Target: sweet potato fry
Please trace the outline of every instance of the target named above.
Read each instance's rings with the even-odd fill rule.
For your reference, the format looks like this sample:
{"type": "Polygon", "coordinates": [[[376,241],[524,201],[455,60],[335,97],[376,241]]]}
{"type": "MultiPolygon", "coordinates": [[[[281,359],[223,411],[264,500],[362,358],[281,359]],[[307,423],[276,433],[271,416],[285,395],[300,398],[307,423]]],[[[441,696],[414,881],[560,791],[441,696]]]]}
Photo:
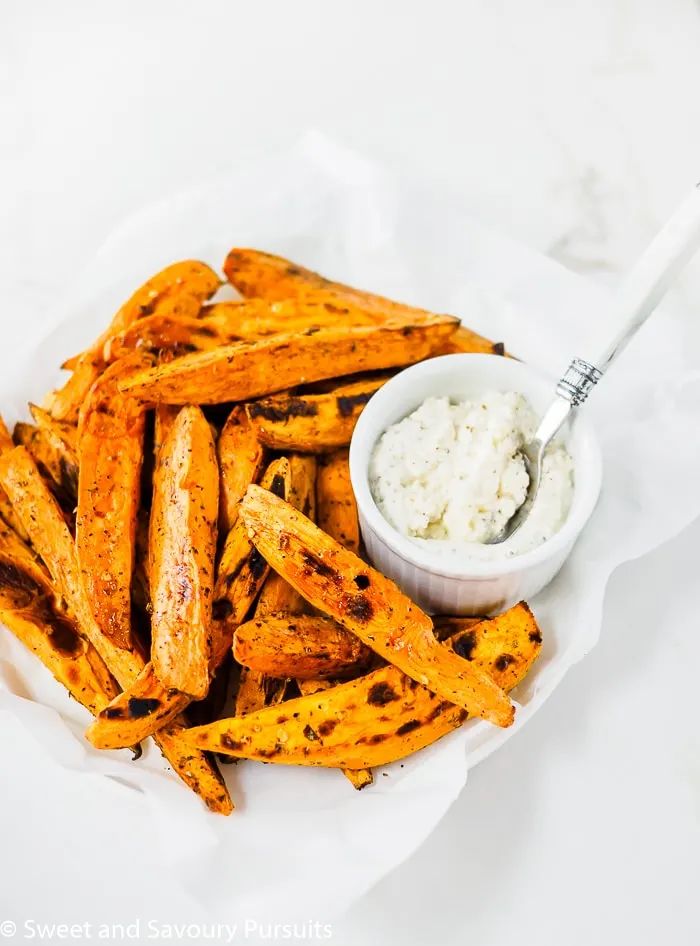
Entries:
{"type": "Polygon", "coordinates": [[[459,633],[469,629],[475,625],[486,619],[482,617],[454,616],[441,616],[433,617],[435,635],[438,640],[442,641],[459,633]]]}
{"type": "Polygon", "coordinates": [[[221,432],[217,445],[217,452],[220,474],[220,493],[219,526],[221,532],[226,535],[233,526],[238,513],[238,506],[248,486],[256,480],[264,458],[263,448],[257,438],[255,428],[250,424],[243,405],[236,405],[231,411],[221,432]]]}
{"type": "MultiPolygon", "coordinates": [[[[314,457],[291,454],[289,458],[291,478],[291,485],[288,501],[314,522],[316,504],[315,491],[317,463],[314,457]]],[[[277,572],[271,571],[266,580],[258,597],[254,617],[259,618],[273,612],[285,612],[291,615],[303,613],[306,606],[304,599],[277,572]]]]}
{"type": "MultiPolygon", "coordinates": [[[[188,706],[190,699],[186,694],[167,688],[156,674],[152,663],[148,663],[100,715],[85,735],[98,749],[118,748],[131,745],[158,731],[188,706]]],[[[212,676],[231,649],[234,629],[244,620],[268,573],[269,567],[249,541],[244,524],[238,519],[226,541],[218,568],[214,597],[209,670],[212,676]]],[[[262,482],[263,487],[273,489],[283,497],[288,495],[290,476],[289,462],[283,457],[270,463],[262,482]]]]}
{"type": "Polygon", "coordinates": [[[243,342],[210,351],[186,355],[169,363],[139,372],[122,382],[121,390],[150,403],[189,403],[212,404],[251,399],[290,388],[296,385],[355,372],[363,372],[410,364],[423,359],[442,346],[458,325],[457,320],[447,316],[432,316],[421,321],[399,320],[377,326],[332,328],[301,335],[278,335],[255,342],[243,342]]]}
{"type": "MultiPolygon", "coordinates": [[[[214,596],[214,613],[216,621],[212,644],[212,653],[220,662],[223,654],[231,648],[233,631],[243,620],[257,597],[269,573],[269,566],[249,540],[245,524],[238,517],[226,540],[217,569],[217,577],[214,596]]],[[[264,475],[259,489],[283,499],[289,496],[291,484],[291,470],[289,462],[285,457],[271,462],[264,475]]]]}
{"type": "Polygon", "coordinates": [[[34,555],[10,529],[0,524],[0,620],[44,665],[74,698],[95,715],[118,693],[118,687],[94,647],[83,638],[70,615],[60,610],[54,596],[49,577],[34,555]]]}
{"type": "Polygon", "coordinates": [[[371,652],[352,634],[330,619],[315,615],[291,615],[284,613],[271,613],[262,617],[256,617],[238,627],[234,635],[234,655],[240,664],[258,672],[274,677],[299,679],[340,678],[367,665],[371,652]]]}
{"type": "Polygon", "coordinates": [[[194,793],[201,797],[208,809],[217,814],[228,815],[233,811],[234,806],[223,778],[214,760],[204,752],[192,752],[191,744],[185,738],[188,731],[188,724],[179,716],[153,737],[166,759],[177,774],[194,793]]]}
{"type": "Polygon", "coordinates": [[[79,355],[72,374],[65,386],[50,397],[50,412],[55,418],[72,421],[77,420],[78,412],[92,385],[105,367],[104,347],[113,337],[128,329],[131,324],[139,319],[159,312],[164,306],[170,312],[185,317],[189,315],[196,316],[202,303],[211,297],[220,285],[219,277],[206,264],[189,260],[173,264],[155,275],[136,291],[116,313],[109,326],[89,349],[79,355]]]}
{"type": "Polygon", "coordinates": [[[487,674],[470,664],[459,661],[436,641],[430,619],[388,579],[341,546],[288,504],[256,486],[250,486],[242,503],[240,514],[255,545],[271,565],[313,605],[354,633],[376,652],[417,681],[431,688],[445,700],[501,726],[508,726],[513,722],[514,708],[503,692],[487,674]]]}
{"type": "Polygon", "coordinates": [[[259,297],[268,300],[281,300],[307,297],[310,291],[318,297],[342,304],[351,305],[382,318],[400,317],[400,318],[431,315],[427,311],[413,307],[327,279],[319,274],[281,257],[255,250],[235,248],[229,252],[223,267],[227,280],[245,297],[259,297]]]}
{"type": "Polygon", "coordinates": [[[159,357],[167,354],[168,360],[183,355],[231,344],[241,338],[239,334],[226,328],[221,322],[221,318],[185,316],[163,312],[138,321],[107,342],[104,347],[104,359],[108,364],[133,351],[145,351],[159,357]]]}
{"type": "Polygon", "coordinates": [[[83,583],[93,616],[103,634],[120,648],[132,647],[131,618],[131,584],[134,565],[136,524],[139,505],[145,419],[144,411],[139,403],[122,395],[116,386],[119,378],[143,362],[141,355],[133,355],[109,367],[96,381],[80,411],[79,438],[80,463],[76,531],[76,545],[83,583]]]}
{"type": "Polygon", "coordinates": [[[38,427],[50,434],[58,449],[62,445],[68,457],[77,465],[78,443],[78,434],[77,425],[56,419],[51,414],[35,404],[30,404],[29,408],[33,418],[38,427]]]}
{"type": "MultiPolygon", "coordinates": [[[[313,300],[318,304],[345,306],[356,312],[364,312],[370,319],[408,317],[429,312],[413,307],[327,279],[319,274],[280,257],[254,250],[237,248],[230,251],[224,264],[224,271],[229,282],[246,298],[257,297],[284,305],[294,298],[301,304],[313,300]]],[[[504,353],[502,343],[495,343],[462,326],[445,344],[439,354],[466,352],[504,353]]]]}
{"type": "Polygon", "coordinates": [[[269,447],[281,450],[289,449],[301,452],[323,453],[349,444],[357,419],[372,395],[389,379],[387,375],[340,385],[330,392],[319,394],[279,395],[252,402],[246,408],[249,419],[256,429],[259,441],[269,447]]]}
{"type": "MultiPolygon", "coordinates": [[[[143,656],[135,649],[119,649],[103,634],[94,620],[82,584],[76,549],[59,507],[25,448],[19,447],[0,454],[0,482],[10,497],[22,520],[36,550],[46,565],[59,595],[67,602],[76,619],[82,635],[91,643],[123,690],[133,684],[144,666],[143,656]]],[[[180,738],[184,725],[178,718],[154,737],[166,759],[183,781],[199,794],[210,809],[228,815],[233,807],[215,765],[204,753],[194,752],[180,738]]]]}
{"type": "Polygon", "coordinates": [[[219,331],[232,333],[242,339],[253,339],[276,334],[285,334],[343,326],[375,325],[386,321],[386,317],[355,306],[322,292],[311,291],[290,299],[271,301],[256,299],[248,299],[241,302],[223,302],[204,307],[202,311],[204,320],[216,322],[219,331]]]}
{"type": "MultiPolygon", "coordinates": [[[[235,714],[249,713],[268,705],[274,705],[285,698],[290,682],[287,678],[279,678],[242,666],[235,702],[235,714]]],[[[288,615],[302,614],[306,606],[303,598],[276,572],[270,571],[258,597],[255,609],[255,620],[261,620],[275,612],[284,612],[288,615]]],[[[315,488],[316,462],[315,457],[291,454],[289,460],[291,478],[288,501],[313,519],[315,512],[315,488]]]]}
{"type": "MultiPolygon", "coordinates": [[[[469,715],[465,709],[444,699],[389,664],[357,680],[292,700],[280,707],[270,707],[244,717],[234,717],[189,730],[184,737],[199,748],[235,756],[285,764],[317,765],[358,769],[387,764],[427,746],[462,724],[469,715]]],[[[447,644],[437,644],[452,658],[488,676],[497,688],[510,689],[522,679],[539,653],[542,638],[534,618],[527,606],[521,603],[503,614],[461,632],[447,644]]]]}
{"type": "Polygon", "coordinates": [[[153,456],[155,464],[157,464],[160,451],[168,436],[177,417],[181,410],[181,406],[173,405],[159,405],[154,412],[153,456]]]}
{"type": "Polygon", "coordinates": [[[78,460],[75,452],[66,448],[65,444],[44,428],[22,422],[15,424],[13,437],[16,444],[25,446],[34,459],[42,473],[49,481],[50,486],[59,500],[64,511],[73,511],[77,500],[78,482],[78,460]]]}
{"type": "MultiPolygon", "coordinates": [[[[350,480],[347,450],[341,450],[323,457],[319,467],[316,486],[317,510],[317,523],[321,529],[347,549],[359,555],[360,545],[360,533],[356,502],[350,480]]],[[[358,791],[373,782],[372,770],[367,769],[353,770],[345,768],[343,773],[358,791]]],[[[302,684],[300,687],[302,694],[309,692],[302,684]]],[[[324,682],[317,680],[306,682],[319,684],[324,682]]]]}
{"type": "Polygon", "coordinates": [[[483,353],[505,355],[504,345],[500,342],[493,342],[475,333],[464,326],[460,326],[437,354],[470,353],[483,353]]]}
{"type": "Polygon", "coordinates": [[[239,685],[236,695],[235,706],[235,712],[237,716],[256,712],[263,707],[276,706],[285,699],[290,681],[286,679],[273,678],[263,673],[257,672],[241,666],[239,685]]]}
{"type": "Polygon", "coordinates": [[[149,541],[152,615],[152,660],[156,674],[166,687],[178,690],[196,698],[204,697],[208,688],[214,562],[217,530],[219,476],[214,444],[208,422],[198,407],[188,406],[180,412],[160,451],[154,478],[154,490],[149,541]]]}
{"type": "Polygon", "coordinates": [[[356,554],[360,552],[360,534],[357,507],[350,480],[347,451],[339,451],[323,458],[319,465],[317,480],[317,523],[320,528],[343,546],[356,554]]]}

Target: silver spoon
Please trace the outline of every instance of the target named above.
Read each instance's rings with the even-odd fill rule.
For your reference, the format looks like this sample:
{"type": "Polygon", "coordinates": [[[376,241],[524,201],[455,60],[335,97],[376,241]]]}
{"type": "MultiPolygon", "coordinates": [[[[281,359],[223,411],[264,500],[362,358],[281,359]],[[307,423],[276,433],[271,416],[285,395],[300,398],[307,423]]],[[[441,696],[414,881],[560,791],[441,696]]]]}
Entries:
{"type": "Polygon", "coordinates": [[[529,478],[529,483],[525,499],[500,532],[485,544],[500,544],[512,536],[523,524],[530,513],[540,487],[543,457],[547,447],[567,419],[583,405],[591,391],[655,309],[682,269],[700,245],[700,184],[698,184],[654,239],[627,277],[616,298],[614,305],[624,327],[594,364],[575,357],[556,386],[556,396],[542,417],[533,439],[522,447],[521,452],[529,478]]]}

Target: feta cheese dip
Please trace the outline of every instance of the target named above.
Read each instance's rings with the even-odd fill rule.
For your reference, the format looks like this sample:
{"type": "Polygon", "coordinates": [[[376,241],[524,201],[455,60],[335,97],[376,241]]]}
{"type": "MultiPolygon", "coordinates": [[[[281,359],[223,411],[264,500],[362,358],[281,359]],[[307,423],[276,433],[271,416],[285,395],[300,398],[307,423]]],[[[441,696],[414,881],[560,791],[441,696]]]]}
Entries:
{"type": "Polygon", "coordinates": [[[529,478],[519,449],[535,432],[537,418],[527,399],[518,392],[490,392],[479,398],[456,402],[447,397],[429,397],[406,418],[390,426],[380,437],[372,453],[369,468],[370,491],[381,513],[396,530],[418,543],[480,559],[496,559],[523,554],[546,541],[562,527],[571,506],[574,487],[573,460],[561,442],[550,445],[544,457],[542,479],[535,503],[526,523],[507,541],[498,545],[483,544],[498,534],[525,499],[529,478]]]}

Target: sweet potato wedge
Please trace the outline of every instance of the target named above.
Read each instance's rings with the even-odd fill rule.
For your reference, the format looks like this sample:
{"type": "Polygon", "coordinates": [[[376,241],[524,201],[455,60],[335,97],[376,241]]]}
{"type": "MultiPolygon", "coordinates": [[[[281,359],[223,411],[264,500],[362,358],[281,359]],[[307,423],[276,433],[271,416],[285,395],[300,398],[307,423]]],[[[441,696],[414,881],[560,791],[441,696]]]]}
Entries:
{"type": "Polygon", "coordinates": [[[160,451],[154,477],[154,489],[149,544],[152,615],[152,660],[156,674],[166,687],[178,690],[196,698],[202,698],[208,690],[212,602],[217,529],[219,476],[214,443],[208,423],[199,407],[187,406],[180,411],[160,451]]]}
{"type": "Polygon", "coordinates": [[[60,609],[52,588],[50,576],[33,551],[5,523],[0,523],[0,619],[19,640],[29,648],[74,698],[94,714],[103,708],[119,691],[116,683],[92,645],[82,638],[75,622],[68,613],[60,609]]]}
{"type": "MultiPolygon", "coordinates": [[[[462,724],[470,714],[462,707],[445,700],[389,664],[357,680],[292,700],[279,707],[269,707],[247,716],[230,718],[189,730],[184,737],[199,748],[235,756],[285,764],[317,765],[358,769],[387,764],[427,746],[462,724]]],[[[541,633],[530,610],[522,602],[503,614],[461,632],[445,644],[437,644],[453,658],[489,677],[498,689],[509,690],[523,678],[536,658],[541,647],[541,633]]]]}
{"type": "MultiPolygon", "coordinates": [[[[317,514],[316,522],[320,528],[347,549],[359,555],[360,545],[360,533],[356,502],[350,480],[347,450],[339,450],[322,458],[319,466],[316,484],[317,514]]],[[[373,782],[373,775],[370,769],[351,770],[346,768],[343,773],[358,791],[373,782]]],[[[325,681],[317,680],[300,682],[300,689],[302,694],[313,691],[304,686],[304,683],[320,685],[325,681]]]]}
{"type": "Polygon", "coordinates": [[[375,325],[387,320],[384,317],[347,303],[328,294],[312,290],[291,299],[272,301],[257,299],[248,299],[242,302],[223,302],[204,307],[203,318],[208,322],[215,321],[219,331],[231,333],[242,339],[253,339],[276,334],[283,334],[343,326],[375,325]]]}
{"type": "MultiPolygon", "coordinates": [[[[212,650],[213,660],[218,663],[232,646],[233,630],[242,622],[255,601],[270,571],[269,565],[250,541],[245,524],[238,517],[225,542],[218,566],[214,597],[215,630],[212,639],[212,650]]],[[[259,487],[264,493],[269,492],[283,501],[289,496],[291,487],[291,467],[287,458],[280,458],[269,463],[259,487]]]]}
{"type": "Polygon", "coordinates": [[[104,359],[108,364],[136,350],[148,352],[159,358],[166,356],[168,360],[186,354],[208,350],[233,343],[241,338],[239,334],[223,325],[220,316],[199,318],[191,315],[183,316],[166,312],[160,313],[141,319],[107,342],[104,347],[104,359]]]}
{"type": "Polygon", "coordinates": [[[310,289],[325,289],[337,286],[314,272],[281,257],[254,249],[240,248],[233,248],[228,254],[223,266],[224,272],[228,280],[243,297],[258,297],[270,300],[281,300],[291,298],[310,289]]]}
{"type": "Polygon", "coordinates": [[[76,527],[76,545],[84,588],[95,620],[104,635],[119,648],[132,647],[131,618],[131,587],[135,554],[136,523],[140,499],[141,472],[144,444],[145,412],[140,404],[122,395],[116,386],[119,378],[143,362],[141,355],[133,355],[111,366],[97,379],[80,411],[79,438],[80,461],[76,527]]]}
{"type": "Polygon", "coordinates": [[[310,291],[318,297],[346,305],[351,305],[382,318],[405,317],[431,314],[424,310],[413,307],[331,280],[281,257],[251,249],[234,248],[229,253],[223,266],[226,277],[242,296],[263,298],[272,301],[307,297],[310,291]]]}
{"type": "Polygon", "coordinates": [[[238,507],[248,485],[256,481],[264,459],[264,451],[257,437],[255,428],[250,424],[243,405],[236,405],[231,411],[223,427],[217,443],[217,452],[220,474],[220,493],[219,526],[221,532],[226,535],[233,526],[238,513],[238,507]]]}
{"type": "Polygon", "coordinates": [[[437,354],[470,353],[483,353],[505,355],[505,350],[502,342],[493,342],[477,334],[464,326],[460,326],[437,354]]]}
{"type": "Polygon", "coordinates": [[[286,679],[275,678],[249,669],[245,667],[241,667],[239,684],[235,701],[235,709],[236,717],[256,712],[263,707],[276,706],[285,699],[290,681],[286,679]]]}
{"type": "Polygon", "coordinates": [[[367,665],[371,652],[352,634],[330,619],[315,615],[291,615],[281,612],[254,618],[238,627],[234,635],[234,655],[240,664],[258,672],[279,678],[311,679],[320,678],[340,678],[367,665]]]}
{"type": "Polygon", "coordinates": [[[319,465],[316,488],[317,492],[317,523],[320,529],[325,532],[347,549],[359,555],[360,535],[357,507],[353,491],[351,486],[347,450],[342,450],[323,457],[319,465]]]}
{"type": "Polygon", "coordinates": [[[153,453],[154,463],[157,465],[161,449],[166,440],[181,409],[181,406],[173,405],[159,405],[154,412],[153,453]]]}
{"type": "MultiPolygon", "coordinates": [[[[167,688],[156,674],[150,661],[99,716],[86,733],[90,742],[99,749],[119,748],[131,745],[158,731],[187,707],[191,700],[186,694],[167,688]]],[[[253,603],[270,569],[250,542],[243,522],[237,520],[227,539],[217,571],[211,628],[210,675],[214,675],[232,646],[234,628],[242,622],[253,603]]],[[[288,460],[281,458],[270,463],[261,483],[286,497],[289,489],[290,471],[288,460]]]]}
{"type": "Polygon", "coordinates": [[[433,618],[435,635],[438,640],[442,641],[459,633],[469,629],[475,625],[486,619],[482,617],[454,616],[448,616],[440,615],[433,618]]]}
{"type": "Polygon", "coordinates": [[[77,501],[78,481],[78,460],[75,452],[67,449],[63,443],[55,438],[47,429],[19,421],[14,427],[13,438],[16,444],[25,446],[34,459],[42,473],[47,479],[65,512],[72,511],[77,501]]]}
{"type": "Polygon", "coordinates": [[[62,445],[68,457],[77,465],[78,441],[77,425],[56,419],[51,414],[35,404],[30,404],[29,408],[36,425],[52,436],[57,447],[62,445]]]}
{"type": "Polygon", "coordinates": [[[217,814],[228,815],[235,809],[223,778],[214,760],[206,753],[199,751],[193,753],[191,744],[185,738],[188,731],[188,724],[179,716],[153,737],[165,758],[185,784],[203,800],[209,810],[217,814]]]}
{"type": "Polygon", "coordinates": [[[281,450],[287,449],[301,452],[322,453],[348,445],[358,418],[370,398],[388,379],[387,375],[340,385],[330,392],[319,394],[279,395],[252,402],[246,408],[249,420],[255,427],[259,441],[269,447],[281,450]]]}
{"type": "Polygon", "coordinates": [[[398,320],[377,326],[332,328],[301,335],[278,335],[255,342],[243,342],[211,351],[186,355],[169,363],[138,372],[121,383],[122,390],[149,403],[189,403],[212,404],[251,399],[290,388],[296,385],[355,372],[365,372],[414,363],[427,357],[444,344],[458,325],[457,320],[447,316],[433,316],[422,321],[398,320]]]}
{"type": "Polygon", "coordinates": [[[269,563],[312,605],[342,624],[376,652],[417,681],[427,686],[445,700],[501,726],[511,725],[515,709],[504,693],[487,674],[470,664],[462,662],[436,641],[431,620],[387,578],[361,561],[355,554],[345,549],[288,504],[256,486],[250,486],[243,501],[240,514],[256,547],[269,563]]]}
{"type": "MultiPolygon", "coordinates": [[[[31,545],[29,537],[19,517],[13,507],[10,499],[4,489],[0,486],[0,522],[8,526],[22,541],[27,546],[31,545]]],[[[3,418],[0,415],[0,454],[13,450],[15,445],[3,418]]]]}
{"type": "MultiPolygon", "coordinates": [[[[75,616],[82,635],[90,642],[122,689],[128,688],[136,680],[144,665],[143,655],[137,650],[118,648],[103,634],[94,619],[83,588],[76,549],[59,507],[26,449],[18,447],[0,454],[0,481],[18,512],[36,550],[48,569],[57,592],[67,603],[75,616]]],[[[214,763],[203,752],[194,752],[180,738],[184,726],[179,717],[154,737],[166,759],[183,781],[199,794],[209,809],[226,815],[233,807],[214,763]]]]}
{"type": "Polygon", "coordinates": [[[114,336],[118,335],[139,319],[160,312],[164,306],[171,314],[175,312],[182,317],[196,316],[203,302],[210,298],[221,284],[218,277],[206,264],[189,260],[173,264],[155,275],[139,288],[115,314],[109,326],[91,347],[80,355],[75,363],[72,375],[62,389],[53,393],[49,400],[49,411],[55,418],[72,421],[77,420],[79,409],[92,385],[105,367],[104,347],[114,336]]]}
{"type": "MultiPolygon", "coordinates": [[[[224,264],[224,271],[229,282],[246,298],[257,297],[284,305],[295,299],[300,302],[314,300],[317,304],[350,308],[352,313],[364,312],[368,318],[381,319],[429,314],[424,310],[413,307],[327,279],[319,274],[280,257],[255,250],[236,248],[230,251],[224,264]]],[[[462,326],[445,344],[440,354],[467,352],[479,352],[504,354],[502,343],[495,343],[462,326]]]]}
{"type": "MultiPolygon", "coordinates": [[[[277,678],[266,673],[242,666],[235,702],[235,714],[250,713],[267,705],[274,705],[285,698],[290,680],[284,677],[277,678]]],[[[276,572],[270,571],[258,597],[254,616],[256,620],[263,620],[266,616],[275,612],[283,612],[289,615],[301,614],[306,606],[303,598],[276,572]]],[[[292,453],[289,457],[290,483],[288,501],[313,519],[315,512],[315,489],[316,459],[311,457],[292,453]]]]}
{"type": "MultiPolygon", "coordinates": [[[[287,500],[297,509],[314,521],[316,505],[315,492],[317,463],[314,457],[291,454],[289,457],[291,480],[290,492],[287,500]]],[[[285,612],[290,615],[299,614],[305,610],[305,600],[278,574],[272,570],[266,580],[258,597],[254,617],[259,618],[273,612],[285,612]]]]}

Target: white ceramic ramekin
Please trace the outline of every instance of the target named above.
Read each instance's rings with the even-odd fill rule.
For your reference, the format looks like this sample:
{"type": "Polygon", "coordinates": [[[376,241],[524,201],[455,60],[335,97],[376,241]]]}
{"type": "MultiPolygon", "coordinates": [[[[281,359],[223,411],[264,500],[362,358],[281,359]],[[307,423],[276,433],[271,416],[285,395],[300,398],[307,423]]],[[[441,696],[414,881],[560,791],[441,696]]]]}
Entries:
{"type": "Polygon", "coordinates": [[[438,395],[459,399],[477,397],[488,391],[518,391],[525,395],[539,415],[552,399],[555,381],[520,361],[492,354],[456,354],[429,359],[399,373],[374,395],[359,418],[350,447],[350,476],[357,501],[360,525],[367,552],[377,568],[395,581],[413,600],[430,613],[486,615],[505,609],[519,600],[530,598],[552,580],[563,564],[594,509],[600,491],[602,476],[601,455],[597,440],[585,416],[578,416],[564,439],[574,462],[575,485],[572,506],[563,527],[542,545],[523,554],[496,561],[437,561],[427,542],[418,544],[398,532],[384,519],[372,497],[368,480],[369,457],[378,438],[390,425],[408,415],[428,397],[438,395]]]}

